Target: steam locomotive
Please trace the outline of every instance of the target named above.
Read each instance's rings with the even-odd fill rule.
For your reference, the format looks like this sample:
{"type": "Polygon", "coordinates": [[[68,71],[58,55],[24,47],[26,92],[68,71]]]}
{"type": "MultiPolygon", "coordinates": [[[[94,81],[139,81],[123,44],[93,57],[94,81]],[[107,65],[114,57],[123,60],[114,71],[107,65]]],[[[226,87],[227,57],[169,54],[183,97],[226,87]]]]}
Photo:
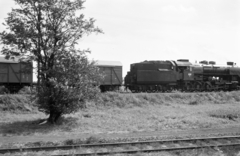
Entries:
{"type": "Polygon", "coordinates": [[[240,89],[240,68],[235,66],[236,64],[232,62],[227,62],[227,66],[217,66],[214,61],[201,61],[200,64],[193,64],[188,61],[190,60],[183,59],[175,61],[170,60],[166,61],[146,61],[138,63],[134,63],[130,65],[130,70],[127,74],[124,80],[126,88],[127,88],[133,92],[166,92],[174,90],[187,91],[203,91],[232,90],[236,90],[240,89]]]}

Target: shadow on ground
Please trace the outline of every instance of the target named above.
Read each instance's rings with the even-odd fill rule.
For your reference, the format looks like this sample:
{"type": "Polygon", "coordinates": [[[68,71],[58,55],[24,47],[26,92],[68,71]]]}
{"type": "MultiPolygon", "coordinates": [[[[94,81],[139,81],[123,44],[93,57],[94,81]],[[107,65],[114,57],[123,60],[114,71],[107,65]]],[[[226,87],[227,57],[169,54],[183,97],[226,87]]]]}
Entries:
{"type": "Polygon", "coordinates": [[[4,135],[2,136],[13,135],[29,135],[35,133],[48,133],[54,131],[58,132],[56,131],[69,131],[77,126],[77,121],[79,120],[78,118],[70,117],[61,117],[58,122],[55,124],[44,123],[42,119],[33,120],[29,121],[20,121],[9,123],[0,123],[0,134],[4,135]]]}

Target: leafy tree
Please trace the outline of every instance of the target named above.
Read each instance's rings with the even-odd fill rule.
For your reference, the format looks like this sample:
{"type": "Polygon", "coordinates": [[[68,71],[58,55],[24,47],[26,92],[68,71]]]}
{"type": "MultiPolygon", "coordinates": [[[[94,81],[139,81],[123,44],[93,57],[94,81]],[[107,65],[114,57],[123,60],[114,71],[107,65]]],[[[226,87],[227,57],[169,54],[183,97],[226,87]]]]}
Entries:
{"type": "Polygon", "coordinates": [[[38,68],[40,84],[38,89],[39,109],[50,115],[49,116],[48,121],[52,123],[56,122],[59,117],[64,114],[73,112],[79,109],[87,98],[90,98],[95,96],[97,92],[93,84],[97,85],[100,77],[97,69],[94,65],[94,62],[89,61],[86,55],[89,51],[77,49],[76,46],[80,38],[93,32],[102,33],[101,29],[94,26],[95,19],[85,19],[84,15],[80,12],[83,8],[84,0],[15,0],[17,7],[10,12],[5,20],[4,24],[7,28],[6,30],[0,33],[0,40],[3,45],[1,52],[8,58],[12,58],[16,57],[29,61],[34,61],[38,62],[38,68]]]}

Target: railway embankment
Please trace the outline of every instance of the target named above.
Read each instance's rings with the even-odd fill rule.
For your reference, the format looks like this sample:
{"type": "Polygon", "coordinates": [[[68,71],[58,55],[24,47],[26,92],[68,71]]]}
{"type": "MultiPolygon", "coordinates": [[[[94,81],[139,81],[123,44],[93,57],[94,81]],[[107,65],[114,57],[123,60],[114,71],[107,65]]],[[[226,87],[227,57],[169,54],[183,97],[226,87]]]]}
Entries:
{"type": "MultiPolygon", "coordinates": [[[[112,107],[122,108],[124,107],[128,108],[133,107],[141,107],[149,105],[157,105],[180,104],[194,105],[203,104],[227,104],[240,103],[240,91],[234,91],[230,92],[200,92],[184,93],[180,92],[166,93],[128,93],[108,92],[99,94],[96,100],[88,101],[84,108],[93,107],[107,107],[105,108],[112,107]]],[[[32,95],[26,94],[2,94],[0,97],[0,111],[3,112],[19,112],[17,113],[36,111],[36,101],[32,95]]]]}
{"type": "Polygon", "coordinates": [[[195,92],[187,93],[183,92],[163,93],[145,93],[123,94],[114,92],[110,92],[103,94],[102,94],[98,97],[97,101],[94,101],[94,104],[99,105],[114,107],[132,107],[136,106],[157,105],[178,104],[186,104],[190,105],[205,104],[220,104],[239,103],[240,101],[240,92],[238,91],[233,91],[231,92],[195,92]]]}

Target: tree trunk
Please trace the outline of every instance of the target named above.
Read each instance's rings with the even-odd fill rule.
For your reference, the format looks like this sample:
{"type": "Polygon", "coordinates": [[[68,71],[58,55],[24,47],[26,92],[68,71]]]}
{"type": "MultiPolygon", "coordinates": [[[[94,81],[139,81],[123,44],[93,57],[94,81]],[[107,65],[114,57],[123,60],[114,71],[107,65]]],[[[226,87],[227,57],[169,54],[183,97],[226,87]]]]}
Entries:
{"type": "Polygon", "coordinates": [[[54,111],[50,111],[50,113],[49,117],[47,121],[49,122],[47,123],[55,124],[61,116],[62,114],[62,113],[54,111]]]}

